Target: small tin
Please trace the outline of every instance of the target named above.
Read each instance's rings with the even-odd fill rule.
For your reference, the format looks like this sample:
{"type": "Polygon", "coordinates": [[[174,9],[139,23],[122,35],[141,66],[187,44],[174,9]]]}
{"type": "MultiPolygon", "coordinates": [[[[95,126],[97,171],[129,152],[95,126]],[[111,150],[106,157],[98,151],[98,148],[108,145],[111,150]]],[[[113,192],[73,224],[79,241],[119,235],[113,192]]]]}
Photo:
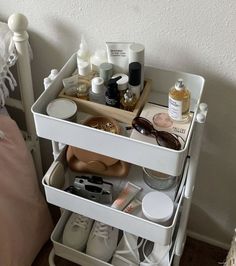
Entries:
{"type": "Polygon", "coordinates": [[[65,120],[70,121],[75,121],[77,112],[77,106],[75,102],[71,100],[62,98],[58,98],[60,99],[55,99],[50,102],[47,106],[47,107],[46,111],[49,116],[65,120]]]}

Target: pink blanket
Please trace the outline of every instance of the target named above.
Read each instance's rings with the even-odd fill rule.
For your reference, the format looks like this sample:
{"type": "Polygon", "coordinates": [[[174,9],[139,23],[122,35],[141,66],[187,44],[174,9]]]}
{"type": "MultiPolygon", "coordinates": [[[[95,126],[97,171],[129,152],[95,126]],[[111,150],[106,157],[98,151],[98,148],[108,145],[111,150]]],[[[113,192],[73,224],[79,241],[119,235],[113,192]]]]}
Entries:
{"type": "Polygon", "coordinates": [[[30,266],[43,245],[49,238],[52,228],[52,221],[45,200],[40,191],[32,158],[30,153],[27,149],[22,136],[15,122],[9,117],[4,115],[0,115],[0,266],[30,266]]]}

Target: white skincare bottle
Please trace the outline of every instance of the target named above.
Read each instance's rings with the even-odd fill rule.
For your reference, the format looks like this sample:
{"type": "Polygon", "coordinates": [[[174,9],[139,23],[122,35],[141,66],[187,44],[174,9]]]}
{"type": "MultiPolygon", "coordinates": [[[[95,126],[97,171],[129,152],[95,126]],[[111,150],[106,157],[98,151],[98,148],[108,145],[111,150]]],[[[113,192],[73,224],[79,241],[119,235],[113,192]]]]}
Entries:
{"type": "Polygon", "coordinates": [[[91,88],[89,96],[90,101],[92,101],[98,103],[106,105],[105,104],[105,91],[104,80],[100,77],[96,77],[92,79],[91,84],[91,88]]]}
{"type": "Polygon", "coordinates": [[[90,81],[98,74],[94,71],[92,71],[89,63],[85,61],[79,61],[77,67],[78,65],[78,70],[79,78],[85,79],[89,81],[90,81]]]}
{"type": "Polygon", "coordinates": [[[50,72],[49,76],[45,78],[44,79],[44,86],[45,90],[50,86],[52,82],[56,77],[58,74],[59,73],[57,69],[52,69],[50,72]]]}
{"type": "Polygon", "coordinates": [[[82,34],[80,45],[79,51],[78,49],[77,54],[77,63],[79,63],[81,61],[85,61],[89,62],[89,57],[90,57],[89,53],[89,49],[86,41],[85,40],[84,36],[82,34]]]}
{"type": "Polygon", "coordinates": [[[51,80],[49,77],[45,77],[47,78],[44,78],[44,88],[45,90],[50,86],[52,81],[51,80]]]}
{"type": "Polygon", "coordinates": [[[59,73],[57,69],[52,69],[50,73],[49,77],[51,80],[51,81],[55,79],[58,74],[59,73]]]}

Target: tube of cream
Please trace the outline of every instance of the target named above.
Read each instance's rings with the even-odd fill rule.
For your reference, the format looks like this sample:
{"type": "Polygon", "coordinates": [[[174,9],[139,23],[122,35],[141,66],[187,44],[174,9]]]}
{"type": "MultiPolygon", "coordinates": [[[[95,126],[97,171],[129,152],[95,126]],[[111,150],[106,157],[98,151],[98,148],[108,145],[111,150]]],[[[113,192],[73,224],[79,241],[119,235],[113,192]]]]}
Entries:
{"type": "Polygon", "coordinates": [[[114,208],[119,210],[123,210],[136,195],[141,189],[140,187],[130,182],[127,182],[125,186],[120,193],[117,198],[113,203],[111,206],[111,208],[114,208]]]}
{"type": "Polygon", "coordinates": [[[128,73],[129,55],[129,46],[134,42],[106,42],[108,61],[108,62],[113,64],[113,66],[114,74],[118,73],[122,73],[126,74],[128,73]]]}
{"type": "Polygon", "coordinates": [[[135,198],[135,199],[132,200],[123,211],[127,213],[134,213],[141,205],[141,201],[135,198]]]}

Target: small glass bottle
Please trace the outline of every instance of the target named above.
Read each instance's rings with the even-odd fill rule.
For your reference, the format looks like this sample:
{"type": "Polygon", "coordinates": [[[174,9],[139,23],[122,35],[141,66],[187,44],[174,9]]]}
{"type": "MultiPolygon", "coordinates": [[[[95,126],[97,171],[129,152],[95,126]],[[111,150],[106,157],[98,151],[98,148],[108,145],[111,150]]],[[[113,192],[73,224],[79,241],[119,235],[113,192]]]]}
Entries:
{"type": "Polygon", "coordinates": [[[82,83],[81,85],[80,83],[77,89],[77,97],[80,98],[78,99],[89,100],[89,89],[87,85],[82,83]]]}
{"type": "Polygon", "coordinates": [[[129,89],[127,89],[122,99],[121,100],[121,108],[127,111],[133,111],[137,102],[137,99],[134,93],[129,89]]]}
{"type": "Polygon", "coordinates": [[[168,112],[170,117],[174,120],[176,121],[183,122],[187,121],[189,119],[190,103],[190,92],[186,86],[184,84],[183,79],[178,79],[174,86],[170,89],[169,94],[168,112]]]}

